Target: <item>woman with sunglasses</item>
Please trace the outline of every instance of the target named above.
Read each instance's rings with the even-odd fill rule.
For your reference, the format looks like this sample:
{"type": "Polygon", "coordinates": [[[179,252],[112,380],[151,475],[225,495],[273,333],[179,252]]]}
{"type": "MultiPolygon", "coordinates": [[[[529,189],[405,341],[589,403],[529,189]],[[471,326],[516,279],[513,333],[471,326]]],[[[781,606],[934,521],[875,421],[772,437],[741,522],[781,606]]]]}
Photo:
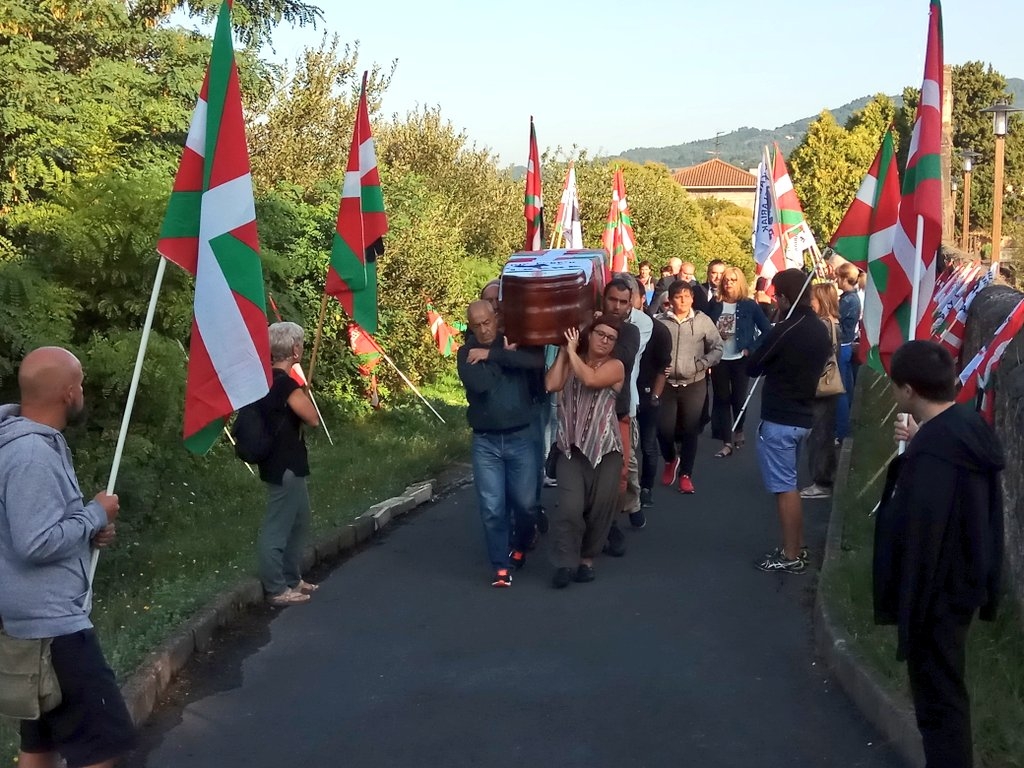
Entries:
{"type": "Polygon", "coordinates": [[[622,327],[620,319],[606,314],[598,317],[582,332],[572,327],[565,332],[566,343],[544,378],[548,392],[559,392],[556,471],[559,501],[555,512],[551,514],[549,534],[556,571],[552,583],[555,588],[565,588],[571,581],[586,582],[595,580],[593,560],[602,550],[618,507],[623,458],[623,448],[615,409],[616,397],[624,383],[624,366],[611,355],[622,327]]]}

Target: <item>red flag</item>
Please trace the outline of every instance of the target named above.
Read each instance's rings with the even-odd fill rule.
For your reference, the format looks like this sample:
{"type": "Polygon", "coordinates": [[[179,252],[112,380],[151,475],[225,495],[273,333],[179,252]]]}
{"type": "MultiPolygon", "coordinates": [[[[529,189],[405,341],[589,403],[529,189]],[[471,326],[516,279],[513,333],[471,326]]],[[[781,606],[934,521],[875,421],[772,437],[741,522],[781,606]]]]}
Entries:
{"type": "Polygon", "coordinates": [[[325,290],[337,299],[353,321],[374,334],[377,330],[377,260],[384,252],[383,236],[389,231],[380,182],[366,101],[367,73],[364,73],[334,237],[325,290]]]}
{"type": "Polygon", "coordinates": [[[263,397],[270,387],[271,373],[263,281],[239,79],[232,44],[229,2],[221,3],[210,61],[195,109],[157,245],[158,253],[195,276],[194,311],[185,397],[184,432],[185,446],[191,451],[204,454],[219,437],[225,420],[232,412],[263,397]]]}
{"type": "Polygon", "coordinates": [[[526,233],[524,250],[542,250],[544,246],[544,229],[541,167],[534,123],[531,115],[530,122],[530,142],[524,201],[524,216],[526,220],[526,233]]]}
{"type": "Polygon", "coordinates": [[[602,244],[609,256],[608,271],[613,273],[629,271],[636,259],[635,250],[635,238],[626,193],[626,188],[622,169],[617,169],[613,175],[612,197],[605,229],[602,239],[602,244]]]}
{"type": "Polygon", "coordinates": [[[926,312],[935,286],[935,268],[942,235],[942,183],[941,179],[943,83],[943,43],[941,6],[939,0],[931,0],[924,75],[904,178],[899,223],[894,241],[894,253],[905,275],[909,292],[904,299],[905,306],[900,314],[905,338],[929,338],[931,322],[926,312]],[[910,307],[916,294],[916,316],[910,318],[910,307]]]}
{"type": "Polygon", "coordinates": [[[957,397],[957,402],[964,403],[975,401],[981,414],[990,425],[994,423],[994,403],[993,376],[1008,345],[1024,325],[1024,300],[1021,300],[996,331],[991,341],[977,353],[970,363],[965,367],[960,377],[962,388],[957,397]]]}
{"type": "Polygon", "coordinates": [[[359,360],[359,373],[364,376],[369,376],[380,361],[381,351],[374,338],[357,324],[353,322],[348,325],[348,334],[350,346],[353,353],[359,360]]]}
{"type": "Polygon", "coordinates": [[[458,330],[449,325],[435,309],[428,303],[426,311],[427,320],[430,327],[431,334],[437,346],[439,352],[445,357],[449,357],[457,351],[461,345],[454,337],[458,334],[458,330]]]}

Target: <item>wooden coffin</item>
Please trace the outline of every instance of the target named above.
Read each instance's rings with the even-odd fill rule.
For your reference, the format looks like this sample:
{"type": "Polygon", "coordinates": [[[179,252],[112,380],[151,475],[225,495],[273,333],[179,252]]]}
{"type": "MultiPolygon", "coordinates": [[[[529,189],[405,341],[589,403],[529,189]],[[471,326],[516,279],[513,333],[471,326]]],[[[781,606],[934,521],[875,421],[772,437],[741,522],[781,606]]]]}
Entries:
{"type": "Polygon", "coordinates": [[[500,297],[506,337],[511,342],[524,345],[563,344],[565,330],[571,327],[582,327],[592,320],[595,310],[600,308],[605,282],[605,252],[601,250],[575,250],[555,249],[515,253],[509,258],[503,268],[500,281],[500,297]]]}

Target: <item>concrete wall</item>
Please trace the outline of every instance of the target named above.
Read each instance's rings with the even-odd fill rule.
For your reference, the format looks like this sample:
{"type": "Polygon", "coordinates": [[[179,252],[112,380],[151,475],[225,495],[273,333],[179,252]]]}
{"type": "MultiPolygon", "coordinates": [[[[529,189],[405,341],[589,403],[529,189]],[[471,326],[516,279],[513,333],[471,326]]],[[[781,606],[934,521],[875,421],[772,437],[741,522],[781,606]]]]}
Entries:
{"type": "MultiPolygon", "coordinates": [[[[1006,554],[1005,563],[1009,582],[1019,604],[1024,610],[1024,332],[1016,336],[1006,349],[994,378],[996,394],[995,413],[995,428],[1003,444],[1008,467],[1002,476],[1005,510],[1006,554]]],[[[996,285],[985,290],[972,303],[967,322],[967,331],[960,362],[965,365],[989,339],[1024,295],[1008,286],[996,285]]]]}

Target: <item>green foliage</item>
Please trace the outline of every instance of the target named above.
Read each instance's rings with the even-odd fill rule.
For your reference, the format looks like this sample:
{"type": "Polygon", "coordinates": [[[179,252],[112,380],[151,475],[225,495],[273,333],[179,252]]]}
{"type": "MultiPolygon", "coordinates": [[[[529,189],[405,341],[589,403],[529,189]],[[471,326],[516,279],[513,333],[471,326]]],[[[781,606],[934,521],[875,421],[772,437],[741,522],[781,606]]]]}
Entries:
{"type": "MultiPolygon", "coordinates": [[[[676,183],[664,166],[652,163],[643,165],[617,160],[609,162],[591,159],[584,153],[574,160],[579,191],[581,223],[585,245],[590,248],[600,248],[611,200],[611,188],[614,171],[620,167],[623,171],[636,240],[637,258],[659,266],[676,257],[695,262],[699,274],[713,258],[720,258],[743,267],[749,267],[751,211],[717,200],[697,200],[676,183]]],[[[546,222],[549,240],[569,161],[551,159],[552,153],[546,153],[542,160],[546,222]]]]}
{"type": "MultiPolygon", "coordinates": [[[[263,190],[280,184],[303,185],[313,180],[333,178],[344,172],[347,164],[362,75],[358,67],[358,44],[342,45],[337,35],[329,38],[325,33],[318,48],[303,50],[294,69],[281,69],[273,73],[272,90],[265,104],[254,105],[253,114],[258,117],[247,126],[255,188],[263,190]]],[[[383,75],[380,67],[373,67],[368,78],[367,93],[368,107],[372,117],[394,71],[393,64],[389,73],[383,75]]]]}

